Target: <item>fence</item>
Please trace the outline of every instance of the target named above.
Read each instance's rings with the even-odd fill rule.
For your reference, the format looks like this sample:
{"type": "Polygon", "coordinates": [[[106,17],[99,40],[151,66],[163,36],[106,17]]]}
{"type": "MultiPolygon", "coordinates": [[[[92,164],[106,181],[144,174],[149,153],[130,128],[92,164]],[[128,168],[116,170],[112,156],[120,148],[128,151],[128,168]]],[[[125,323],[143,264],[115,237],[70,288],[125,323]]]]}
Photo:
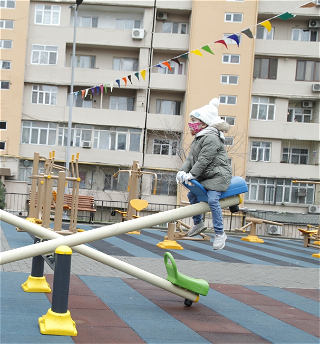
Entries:
{"type": "MultiPolygon", "coordinates": [[[[305,228],[309,224],[318,225],[320,220],[316,220],[315,223],[307,222],[305,218],[305,214],[282,214],[280,220],[276,218],[280,216],[277,212],[256,211],[252,212],[248,211],[242,211],[232,214],[227,210],[223,210],[223,219],[225,232],[235,232],[235,228],[241,228],[245,223],[245,216],[255,217],[284,224],[280,227],[272,234],[270,230],[270,225],[266,224],[256,225],[256,234],[259,235],[274,237],[280,236],[282,237],[302,239],[298,228],[305,228]],[[297,221],[292,221],[293,216],[297,221]]],[[[115,210],[126,211],[128,202],[104,200],[95,200],[95,207],[97,210],[94,214],[94,222],[104,224],[110,224],[122,221],[122,215],[115,210]]],[[[5,210],[15,215],[27,217],[29,209],[28,204],[29,194],[6,193],[5,198],[6,206],[5,210]]],[[[160,212],[162,212],[181,207],[180,205],[161,204],[149,203],[148,208],[140,212],[140,216],[146,216],[160,212]]],[[[78,221],[90,222],[90,213],[78,211],[78,221]]],[[[212,223],[211,212],[204,214],[204,220],[208,229],[212,229],[212,223]]],[[[181,219],[187,225],[192,226],[192,218],[181,219]]],[[[167,223],[157,225],[157,228],[167,228],[167,223]]],[[[68,218],[71,212],[66,212],[64,218],[68,218]]]]}

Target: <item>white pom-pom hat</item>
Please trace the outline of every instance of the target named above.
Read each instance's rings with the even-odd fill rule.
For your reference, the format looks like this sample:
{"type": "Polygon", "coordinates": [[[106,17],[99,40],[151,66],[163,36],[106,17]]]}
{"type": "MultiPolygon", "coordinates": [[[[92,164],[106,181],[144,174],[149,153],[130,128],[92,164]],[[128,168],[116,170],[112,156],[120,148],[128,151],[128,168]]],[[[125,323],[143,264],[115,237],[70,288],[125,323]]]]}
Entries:
{"type": "Polygon", "coordinates": [[[209,126],[213,126],[220,123],[225,122],[218,115],[219,98],[213,98],[209,103],[209,104],[202,107],[198,109],[194,110],[190,113],[190,117],[194,117],[200,120],[209,126]]]}

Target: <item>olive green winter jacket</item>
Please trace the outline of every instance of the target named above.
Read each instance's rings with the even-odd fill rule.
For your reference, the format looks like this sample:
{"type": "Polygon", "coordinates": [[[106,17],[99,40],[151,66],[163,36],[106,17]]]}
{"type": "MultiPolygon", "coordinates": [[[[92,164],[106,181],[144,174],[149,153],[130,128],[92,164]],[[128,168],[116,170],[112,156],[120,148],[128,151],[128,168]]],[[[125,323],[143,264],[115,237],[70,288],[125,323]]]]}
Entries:
{"type": "Polygon", "coordinates": [[[228,156],[225,147],[223,133],[214,128],[208,126],[196,135],[191,145],[189,154],[182,166],[180,170],[190,173],[194,176],[196,180],[202,184],[205,189],[218,191],[222,192],[227,190],[230,184],[232,175],[232,170],[228,160],[228,156]]]}

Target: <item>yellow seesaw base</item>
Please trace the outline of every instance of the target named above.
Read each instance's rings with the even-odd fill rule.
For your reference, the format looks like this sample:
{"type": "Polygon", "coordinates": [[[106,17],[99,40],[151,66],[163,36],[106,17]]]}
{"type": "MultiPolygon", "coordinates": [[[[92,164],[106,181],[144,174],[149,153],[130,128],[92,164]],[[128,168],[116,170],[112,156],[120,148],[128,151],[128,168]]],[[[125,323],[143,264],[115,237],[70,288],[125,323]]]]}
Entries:
{"type": "Polygon", "coordinates": [[[250,235],[249,235],[246,237],[241,238],[241,240],[251,242],[260,243],[264,243],[264,241],[256,236],[250,235]]]}
{"type": "Polygon", "coordinates": [[[183,250],[183,247],[178,243],[174,240],[169,240],[165,239],[163,242],[159,242],[156,246],[163,249],[172,249],[183,250]]]}
{"type": "Polygon", "coordinates": [[[30,275],[27,280],[26,282],[25,282],[21,285],[22,289],[26,292],[47,293],[51,293],[51,289],[49,284],[46,282],[46,278],[44,276],[42,277],[34,277],[30,275]]]}
{"type": "Polygon", "coordinates": [[[139,231],[130,231],[132,232],[127,232],[127,234],[141,235],[141,232],[139,231]]]}
{"type": "Polygon", "coordinates": [[[315,253],[311,255],[313,256],[311,257],[319,258],[320,260],[320,253],[315,253]]]}
{"type": "Polygon", "coordinates": [[[50,307],[47,314],[39,318],[38,321],[40,329],[41,334],[54,335],[73,336],[77,336],[76,323],[72,320],[69,310],[65,313],[57,313],[53,312],[50,307]]]}

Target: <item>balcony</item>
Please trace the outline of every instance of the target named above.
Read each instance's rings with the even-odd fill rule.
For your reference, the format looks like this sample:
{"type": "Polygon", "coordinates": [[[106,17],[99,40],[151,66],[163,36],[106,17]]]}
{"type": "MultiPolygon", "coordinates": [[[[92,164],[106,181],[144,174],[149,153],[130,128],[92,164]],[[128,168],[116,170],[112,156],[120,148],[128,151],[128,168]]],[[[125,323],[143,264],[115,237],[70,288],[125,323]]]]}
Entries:
{"type": "Polygon", "coordinates": [[[169,131],[175,131],[182,132],[183,130],[184,120],[183,116],[171,115],[155,114],[149,113],[148,116],[147,128],[152,130],[169,131]]]}
{"type": "Polygon", "coordinates": [[[187,79],[186,75],[162,74],[158,73],[153,73],[152,72],[150,81],[151,89],[164,90],[170,90],[186,92],[187,79]]]}
{"type": "Polygon", "coordinates": [[[188,34],[179,34],[159,33],[154,33],[154,37],[153,46],[155,50],[159,49],[160,50],[164,50],[170,52],[170,50],[180,51],[181,49],[181,53],[186,52],[189,50],[189,45],[190,35],[188,34]]]}
{"type": "Polygon", "coordinates": [[[179,156],[166,155],[150,154],[145,154],[145,158],[144,167],[149,168],[161,168],[165,167],[168,169],[174,169],[179,170],[182,164],[182,162],[179,156]]]}

